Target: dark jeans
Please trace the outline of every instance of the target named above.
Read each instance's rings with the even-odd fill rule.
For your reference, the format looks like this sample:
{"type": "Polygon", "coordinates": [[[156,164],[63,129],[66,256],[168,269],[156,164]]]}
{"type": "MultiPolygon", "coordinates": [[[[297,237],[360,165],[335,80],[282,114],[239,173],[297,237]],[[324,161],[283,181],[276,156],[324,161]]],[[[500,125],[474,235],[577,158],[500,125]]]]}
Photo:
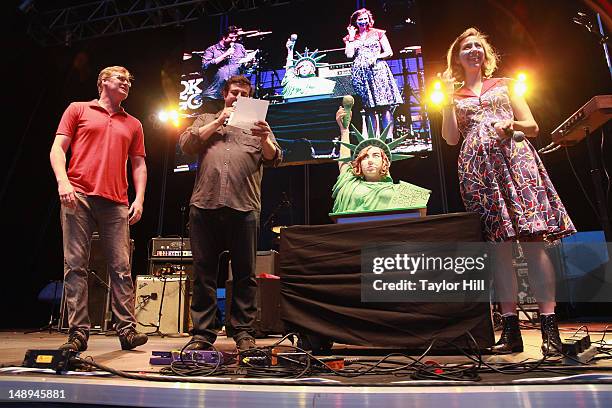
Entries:
{"type": "Polygon", "coordinates": [[[252,326],[256,313],[255,299],[256,295],[255,263],[259,228],[259,213],[255,211],[242,212],[226,207],[210,210],[191,206],[189,216],[191,245],[193,256],[195,277],[191,305],[191,313],[193,324],[193,336],[202,337],[212,343],[216,340],[217,332],[215,326],[217,307],[216,290],[219,258],[224,251],[228,250],[231,261],[233,279],[231,313],[226,324],[227,334],[237,342],[243,338],[255,335],[252,326]]]}

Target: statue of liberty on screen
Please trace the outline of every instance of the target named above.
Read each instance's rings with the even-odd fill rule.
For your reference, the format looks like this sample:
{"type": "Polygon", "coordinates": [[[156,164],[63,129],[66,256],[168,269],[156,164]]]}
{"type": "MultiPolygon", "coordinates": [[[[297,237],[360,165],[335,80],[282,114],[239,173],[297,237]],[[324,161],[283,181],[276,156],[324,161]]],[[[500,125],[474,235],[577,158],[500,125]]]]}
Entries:
{"type": "Polygon", "coordinates": [[[284,100],[289,101],[299,99],[332,95],[337,82],[324,78],[316,77],[316,69],[324,65],[319,62],[326,54],[318,54],[318,49],[311,53],[307,47],[303,53],[295,52],[298,58],[294,58],[294,50],[297,37],[295,33],[286,41],[287,55],[285,68],[286,72],[281,84],[283,87],[282,95],[284,100]]]}

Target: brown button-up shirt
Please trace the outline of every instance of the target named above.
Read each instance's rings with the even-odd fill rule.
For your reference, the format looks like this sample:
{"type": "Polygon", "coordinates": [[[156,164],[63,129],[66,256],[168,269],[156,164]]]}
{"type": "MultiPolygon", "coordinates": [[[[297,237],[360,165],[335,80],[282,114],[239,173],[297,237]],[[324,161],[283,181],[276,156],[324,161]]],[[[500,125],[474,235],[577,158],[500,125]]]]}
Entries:
{"type": "Polygon", "coordinates": [[[261,210],[261,181],[263,173],[263,166],[278,166],[282,160],[281,150],[273,135],[269,136],[276,147],[276,156],[271,160],[264,159],[260,138],[252,135],[250,131],[228,126],[222,126],[203,143],[197,134],[197,129],[217,119],[221,112],[214,114],[204,114],[197,117],[192,126],[188,128],[180,137],[179,143],[184,153],[198,155],[198,169],[191,198],[189,204],[204,209],[214,209],[224,207],[229,207],[240,211],[261,210]]]}

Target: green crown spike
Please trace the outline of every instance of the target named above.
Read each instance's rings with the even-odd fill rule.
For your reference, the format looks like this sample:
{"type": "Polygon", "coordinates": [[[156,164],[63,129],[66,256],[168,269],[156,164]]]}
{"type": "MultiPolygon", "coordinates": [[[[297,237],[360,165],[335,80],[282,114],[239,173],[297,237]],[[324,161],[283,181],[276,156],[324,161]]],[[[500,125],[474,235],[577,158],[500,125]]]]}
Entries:
{"type": "MultiPolygon", "coordinates": [[[[297,58],[292,59],[292,63],[291,67],[295,67],[302,62],[307,61],[317,68],[327,65],[323,63],[318,62],[327,55],[323,54],[318,55],[318,49],[311,53],[306,47],[303,54],[296,51],[297,58]]],[[[309,75],[313,76],[314,74],[309,75]]]]}
{"type": "Polygon", "coordinates": [[[368,133],[366,138],[352,123],[351,127],[355,134],[357,141],[357,145],[344,142],[339,142],[351,151],[351,156],[343,158],[336,159],[336,161],[345,162],[349,162],[355,160],[361,151],[368,146],[375,146],[380,148],[384,152],[391,162],[399,160],[409,159],[415,157],[411,155],[391,153],[392,150],[406,140],[409,135],[405,135],[387,144],[385,141],[390,129],[390,123],[382,132],[378,138],[375,134],[371,120],[368,117],[366,120],[368,133]]]}

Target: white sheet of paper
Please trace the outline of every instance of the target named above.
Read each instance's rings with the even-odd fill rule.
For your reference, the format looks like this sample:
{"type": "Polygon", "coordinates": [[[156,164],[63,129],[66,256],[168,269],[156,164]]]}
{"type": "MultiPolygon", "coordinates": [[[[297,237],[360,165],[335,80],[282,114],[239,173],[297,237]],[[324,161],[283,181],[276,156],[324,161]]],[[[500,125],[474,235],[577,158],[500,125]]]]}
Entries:
{"type": "Polygon", "coordinates": [[[264,121],[266,117],[269,104],[270,101],[250,98],[239,97],[236,102],[235,109],[228,122],[228,126],[232,126],[246,130],[249,130],[254,127],[255,122],[260,121],[264,121]]]}
{"type": "Polygon", "coordinates": [[[244,64],[251,61],[255,58],[255,56],[258,51],[259,50],[253,50],[255,51],[248,52],[247,51],[246,56],[239,60],[239,64],[244,64]]]}

